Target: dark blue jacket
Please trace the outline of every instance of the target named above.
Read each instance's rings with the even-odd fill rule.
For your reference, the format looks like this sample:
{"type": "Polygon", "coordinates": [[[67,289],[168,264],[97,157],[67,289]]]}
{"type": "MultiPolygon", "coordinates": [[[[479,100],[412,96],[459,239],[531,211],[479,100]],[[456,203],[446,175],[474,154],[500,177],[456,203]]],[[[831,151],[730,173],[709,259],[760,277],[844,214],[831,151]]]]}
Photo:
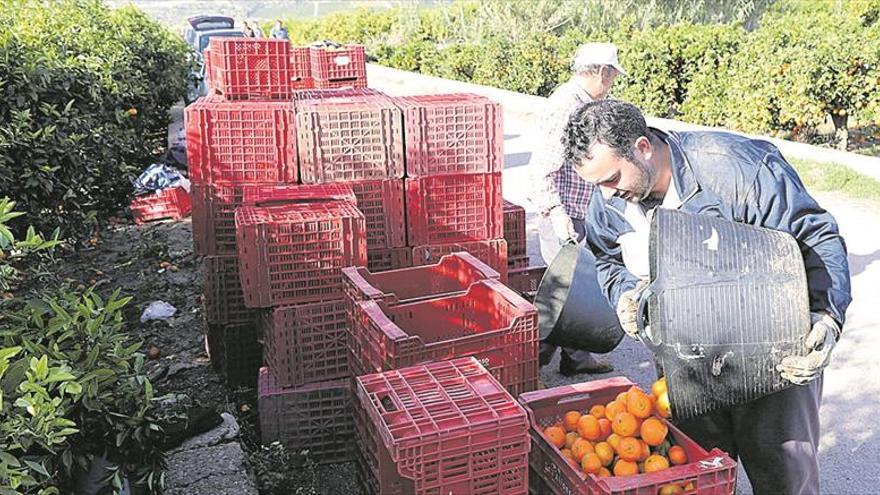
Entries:
{"type": "MultiPolygon", "coordinates": [[[[673,183],[682,201],[681,211],[709,215],[790,233],[798,241],[804,260],[808,281],[811,311],[825,310],[842,325],[851,299],[849,270],[845,244],[839,233],[835,219],[808,194],[797,174],[775,146],[768,142],[723,132],[665,132],[656,131],[670,146],[673,183]]],[[[635,286],[638,279],[625,268],[618,240],[620,236],[633,230],[623,215],[625,200],[614,197],[607,200],[598,191],[592,196],[587,215],[587,244],[596,257],[598,278],[612,306],[616,307],[620,295],[635,286]]]]}

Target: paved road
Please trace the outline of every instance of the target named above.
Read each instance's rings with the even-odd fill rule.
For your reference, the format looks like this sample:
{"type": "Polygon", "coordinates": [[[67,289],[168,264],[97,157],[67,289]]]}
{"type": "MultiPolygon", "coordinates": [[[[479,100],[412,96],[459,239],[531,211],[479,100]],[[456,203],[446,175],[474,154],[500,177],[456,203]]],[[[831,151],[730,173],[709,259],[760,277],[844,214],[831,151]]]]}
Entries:
{"type": "MultiPolygon", "coordinates": [[[[876,466],[880,455],[880,386],[878,358],[880,354],[880,234],[880,205],[852,201],[834,194],[820,193],[815,195],[819,202],[837,218],[849,248],[854,300],[848,311],[845,334],[835,351],[832,363],[826,372],[821,420],[823,428],[820,445],[821,488],[823,494],[874,494],[880,491],[880,469],[876,466]]],[[[525,206],[528,213],[529,251],[534,264],[541,263],[537,239],[535,210],[526,199],[527,191],[531,184],[528,165],[533,147],[529,130],[536,124],[527,109],[505,109],[505,168],[503,176],[504,197],[525,206]]],[[[643,385],[649,385],[656,377],[650,352],[632,341],[626,341],[609,356],[617,370],[614,374],[622,374],[643,385]]],[[[372,85],[390,94],[415,94],[432,91],[413,84],[403,85],[372,80],[372,85]]],[[[585,381],[595,378],[586,374],[568,380],[554,371],[557,367],[554,363],[542,370],[542,380],[548,385],[585,381]]],[[[738,493],[751,493],[747,480],[741,470],[738,493]]]]}

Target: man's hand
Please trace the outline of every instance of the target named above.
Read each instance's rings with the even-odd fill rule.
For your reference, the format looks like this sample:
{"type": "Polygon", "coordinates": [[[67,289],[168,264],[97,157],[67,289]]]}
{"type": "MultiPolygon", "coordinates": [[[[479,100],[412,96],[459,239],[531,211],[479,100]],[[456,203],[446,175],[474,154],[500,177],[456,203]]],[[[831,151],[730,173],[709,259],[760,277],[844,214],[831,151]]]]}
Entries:
{"type": "Polygon", "coordinates": [[[841,330],[836,322],[828,314],[811,313],[812,327],[806,338],[804,345],[808,354],[804,356],[793,356],[785,357],[777,367],[782,377],[797,385],[804,385],[818,377],[829,363],[831,353],[840,335],[841,330]]]}
{"type": "Polygon", "coordinates": [[[620,323],[625,332],[631,337],[638,340],[637,316],[639,305],[639,299],[641,294],[647,286],[649,281],[645,279],[640,279],[632,290],[622,293],[619,299],[616,310],[620,323]]]}
{"type": "Polygon", "coordinates": [[[564,210],[563,208],[558,206],[551,209],[549,213],[549,217],[551,222],[554,233],[560,240],[563,243],[572,240],[576,241],[578,237],[577,231],[576,231],[572,220],[564,210]]]}

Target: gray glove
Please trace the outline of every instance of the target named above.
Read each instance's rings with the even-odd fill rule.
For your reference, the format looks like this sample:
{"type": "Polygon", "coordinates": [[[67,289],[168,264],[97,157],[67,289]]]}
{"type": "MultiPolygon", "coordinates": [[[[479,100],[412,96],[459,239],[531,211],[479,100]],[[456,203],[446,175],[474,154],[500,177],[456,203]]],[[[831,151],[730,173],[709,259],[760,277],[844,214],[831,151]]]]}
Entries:
{"type": "Polygon", "coordinates": [[[840,336],[841,330],[836,321],[826,314],[811,313],[811,319],[812,327],[805,340],[804,345],[807,352],[805,356],[786,356],[777,367],[782,377],[797,385],[804,385],[818,377],[830,361],[831,352],[840,336]]]}
{"type": "Polygon", "coordinates": [[[549,213],[549,217],[554,233],[560,240],[564,244],[570,240],[574,241],[577,240],[578,236],[572,220],[562,207],[553,207],[549,213]]]}
{"type": "Polygon", "coordinates": [[[637,322],[637,316],[640,296],[649,283],[647,279],[640,279],[634,288],[622,294],[619,299],[616,310],[620,323],[624,331],[632,338],[639,340],[637,322]]]}

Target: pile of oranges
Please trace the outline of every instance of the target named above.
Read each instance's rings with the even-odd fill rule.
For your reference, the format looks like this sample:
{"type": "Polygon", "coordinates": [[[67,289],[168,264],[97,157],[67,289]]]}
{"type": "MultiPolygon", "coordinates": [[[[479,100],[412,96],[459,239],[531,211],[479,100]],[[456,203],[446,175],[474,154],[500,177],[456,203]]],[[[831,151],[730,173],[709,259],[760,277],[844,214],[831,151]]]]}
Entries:
{"type": "MultiPolygon", "coordinates": [[[[651,393],[646,393],[635,385],[605,405],[596,404],[587,411],[567,411],[559,422],[544,429],[543,434],[575,468],[600,477],[615,476],[624,476],[661,471],[675,465],[687,464],[688,460],[686,451],[680,446],[674,445],[664,418],[670,418],[670,412],[665,377],[652,384],[651,393]]],[[[676,493],[675,488],[689,490],[691,486],[670,485],[668,490],[660,493],[676,493]]]]}

